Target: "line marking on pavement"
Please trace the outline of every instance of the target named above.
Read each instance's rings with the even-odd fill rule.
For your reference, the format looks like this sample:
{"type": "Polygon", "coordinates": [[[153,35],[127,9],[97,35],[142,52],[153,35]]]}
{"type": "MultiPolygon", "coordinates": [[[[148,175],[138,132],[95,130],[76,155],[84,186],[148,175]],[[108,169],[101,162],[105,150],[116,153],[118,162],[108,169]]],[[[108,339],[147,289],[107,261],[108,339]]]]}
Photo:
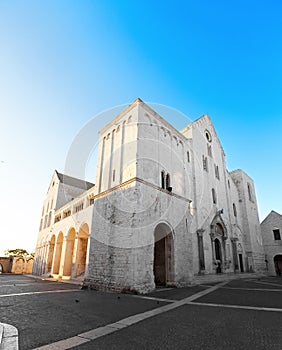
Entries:
{"type": "Polygon", "coordinates": [[[282,287],[282,284],[265,282],[261,281],[253,281],[254,283],[261,284],[272,285],[282,287]]]}
{"type": "Polygon", "coordinates": [[[238,305],[222,304],[210,303],[192,302],[188,302],[185,304],[190,305],[205,306],[216,307],[229,308],[242,309],[260,311],[278,312],[282,312],[282,309],[278,308],[259,307],[246,306],[238,305]]]}
{"type": "Polygon", "coordinates": [[[40,294],[59,293],[72,292],[80,292],[83,290],[76,289],[73,289],[69,290],[60,290],[44,291],[30,292],[20,293],[16,293],[4,295],[0,295],[0,298],[10,297],[17,296],[33,295],[40,294]]]}
{"type": "Polygon", "coordinates": [[[73,337],[46,345],[39,347],[33,350],[62,350],[69,349],[75,346],[88,342],[106,335],[117,331],[123,328],[128,327],[144,320],[174,309],[177,308],[212,292],[224,285],[228,283],[228,281],[226,281],[213,286],[210,288],[199,292],[193,295],[178,301],[162,306],[161,307],[128,317],[111,324],[102,327],[96,328],[73,337]]]}
{"type": "MultiPolygon", "coordinates": [[[[3,287],[13,287],[18,286],[16,287],[30,285],[34,286],[35,284],[33,283],[18,283],[8,284],[4,284],[4,285],[0,283],[0,288],[3,287]]],[[[40,284],[39,283],[37,284],[36,285],[40,284]]]]}
{"type": "Polygon", "coordinates": [[[178,301],[179,300],[173,299],[167,299],[163,298],[153,297],[138,295],[131,295],[131,297],[141,299],[157,301],[164,302],[173,303],[178,301]]]}
{"type": "Polygon", "coordinates": [[[220,289],[228,289],[235,290],[256,291],[260,291],[277,292],[282,292],[282,289],[277,289],[279,288],[275,289],[261,288],[248,288],[232,287],[223,287],[220,289]]]}

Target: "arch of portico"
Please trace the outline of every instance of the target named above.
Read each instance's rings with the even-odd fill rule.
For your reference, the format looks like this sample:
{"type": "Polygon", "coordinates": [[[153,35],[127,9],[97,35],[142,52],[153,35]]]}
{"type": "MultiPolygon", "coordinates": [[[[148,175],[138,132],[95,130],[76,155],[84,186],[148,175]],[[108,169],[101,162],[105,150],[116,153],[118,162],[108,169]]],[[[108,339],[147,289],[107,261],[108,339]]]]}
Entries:
{"type": "Polygon", "coordinates": [[[64,237],[62,232],[60,232],[57,238],[56,242],[55,251],[55,255],[53,265],[52,273],[55,274],[59,274],[61,261],[62,249],[64,237]]]}
{"type": "Polygon", "coordinates": [[[75,277],[77,277],[81,275],[86,272],[87,258],[88,245],[89,233],[89,228],[88,226],[85,222],[80,228],[78,233],[77,240],[77,245],[75,261],[74,276],[75,277]]]}

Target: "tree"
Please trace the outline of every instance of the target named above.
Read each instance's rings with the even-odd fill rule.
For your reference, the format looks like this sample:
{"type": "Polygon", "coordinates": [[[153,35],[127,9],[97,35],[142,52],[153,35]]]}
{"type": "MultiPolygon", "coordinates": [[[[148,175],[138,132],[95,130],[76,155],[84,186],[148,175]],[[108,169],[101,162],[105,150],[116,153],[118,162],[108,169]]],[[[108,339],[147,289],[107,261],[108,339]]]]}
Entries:
{"type": "Polygon", "coordinates": [[[20,257],[27,256],[30,254],[27,251],[27,250],[19,248],[15,248],[17,249],[13,249],[9,250],[11,249],[6,250],[4,254],[7,256],[11,256],[20,257]]]}

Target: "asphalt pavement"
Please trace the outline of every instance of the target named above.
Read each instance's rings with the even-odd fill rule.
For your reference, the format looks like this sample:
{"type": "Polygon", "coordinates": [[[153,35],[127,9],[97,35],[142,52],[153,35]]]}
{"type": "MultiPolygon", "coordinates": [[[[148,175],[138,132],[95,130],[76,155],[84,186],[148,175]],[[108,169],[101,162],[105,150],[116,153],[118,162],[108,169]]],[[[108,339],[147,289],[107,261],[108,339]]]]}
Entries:
{"type": "Polygon", "coordinates": [[[0,322],[10,324],[16,327],[19,333],[19,349],[25,350],[38,348],[51,349],[51,345],[59,349],[146,349],[239,349],[243,348],[282,350],[282,278],[269,277],[235,280],[215,285],[202,285],[178,289],[174,288],[160,289],[145,296],[97,292],[92,290],[81,290],[79,285],[36,279],[21,275],[4,275],[0,276],[0,322]]]}

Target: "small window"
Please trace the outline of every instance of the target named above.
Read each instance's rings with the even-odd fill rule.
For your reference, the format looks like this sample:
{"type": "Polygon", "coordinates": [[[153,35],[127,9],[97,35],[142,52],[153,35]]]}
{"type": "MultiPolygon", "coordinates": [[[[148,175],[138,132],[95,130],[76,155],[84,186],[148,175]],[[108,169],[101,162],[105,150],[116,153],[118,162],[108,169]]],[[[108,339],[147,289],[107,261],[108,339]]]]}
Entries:
{"type": "Polygon", "coordinates": [[[93,205],[94,203],[94,198],[90,198],[89,203],[89,205],[93,205]]]}
{"type": "Polygon", "coordinates": [[[190,153],[191,152],[187,151],[187,161],[189,164],[190,160],[190,153]]]}
{"type": "Polygon", "coordinates": [[[252,201],[252,196],[251,187],[249,183],[247,184],[248,190],[248,192],[249,200],[252,201]]]}
{"type": "Polygon", "coordinates": [[[237,216],[237,211],[235,203],[233,203],[233,213],[236,218],[237,216]]]}
{"type": "Polygon", "coordinates": [[[213,204],[216,204],[217,202],[216,193],[214,188],[212,188],[212,196],[213,204]]]}
{"type": "Polygon", "coordinates": [[[212,150],[211,145],[207,144],[207,151],[209,156],[212,157],[212,150]]]}
{"type": "Polygon", "coordinates": [[[167,172],[166,177],[166,189],[168,190],[170,187],[170,176],[167,172]]]}
{"type": "Polygon", "coordinates": [[[208,130],[206,130],[205,133],[206,138],[208,142],[211,142],[212,140],[211,136],[208,130]]]}
{"type": "Polygon", "coordinates": [[[228,187],[230,190],[230,181],[228,179],[228,187]]]}
{"type": "Polygon", "coordinates": [[[281,240],[280,230],[278,229],[273,229],[274,239],[275,240],[281,240]]]}
{"type": "Polygon", "coordinates": [[[219,167],[216,165],[214,165],[215,169],[215,177],[219,180],[220,179],[219,174],[219,167]]]}
{"type": "Polygon", "coordinates": [[[112,179],[113,182],[115,182],[115,170],[113,170],[112,179]]]}
{"type": "Polygon", "coordinates": [[[207,156],[206,158],[203,154],[203,169],[206,171],[208,171],[208,163],[207,156]]]}
{"type": "Polygon", "coordinates": [[[163,170],[161,173],[161,188],[164,189],[165,189],[165,173],[163,170]]]}

